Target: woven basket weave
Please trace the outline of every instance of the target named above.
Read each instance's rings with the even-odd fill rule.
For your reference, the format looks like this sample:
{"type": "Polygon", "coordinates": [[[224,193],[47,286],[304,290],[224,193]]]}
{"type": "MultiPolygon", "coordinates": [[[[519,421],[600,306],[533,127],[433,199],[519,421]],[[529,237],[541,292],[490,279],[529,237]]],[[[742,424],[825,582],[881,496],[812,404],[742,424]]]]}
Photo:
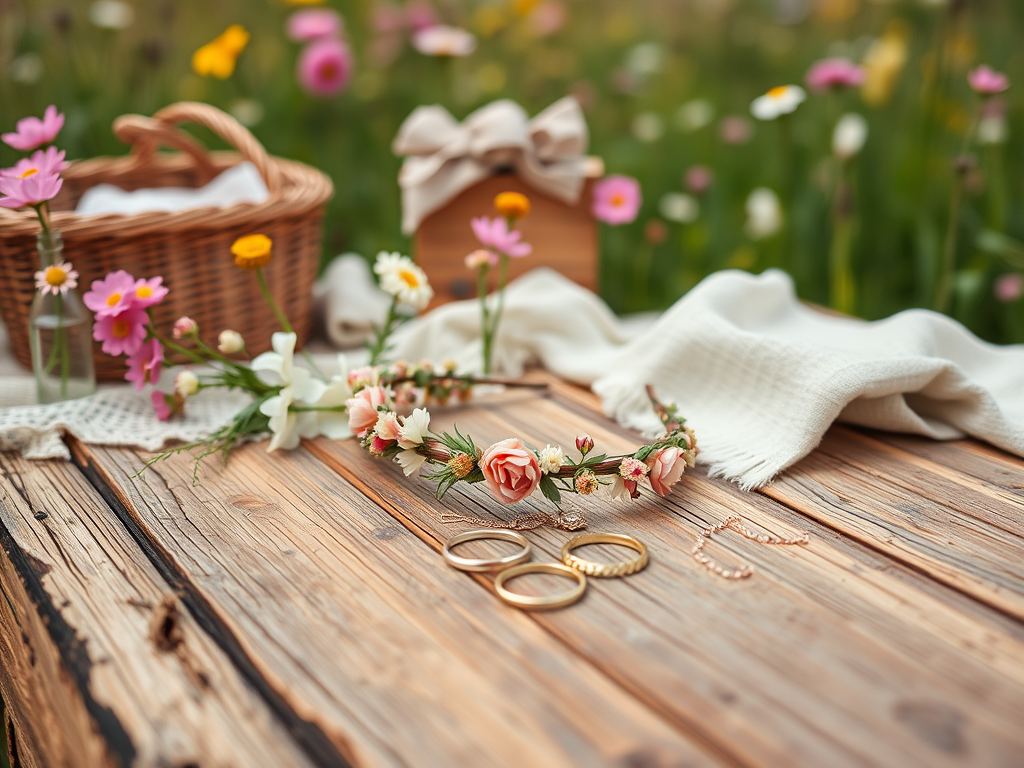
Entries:
{"type": "MultiPolygon", "coordinates": [[[[281,330],[261,295],[254,276],[235,267],[229,246],[240,236],[262,232],[273,240],[273,259],[264,270],[273,295],[294,326],[301,346],[312,326],[312,287],[319,265],[324,205],[334,192],[330,179],[320,172],[303,164],[269,156],[253,135],[232,117],[204,103],[184,102],[169,106],[150,118],[130,114],[114,121],[114,135],[133,146],[130,155],[118,158],[99,158],[73,163],[64,174],[64,187],[52,205],[52,224],[63,234],[64,254],[79,273],[80,292],[112,270],[124,269],[137,277],[162,276],[171,293],[155,310],[155,321],[166,331],[179,316],[188,315],[198,323],[204,338],[213,339],[225,327],[241,332],[252,355],[269,349],[272,332],[281,330]],[[262,204],[241,204],[225,208],[208,207],[170,213],[156,212],[127,216],[111,215],[80,217],[71,212],[84,192],[99,183],[109,183],[127,190],[162,187],[200,187],[243,159],[253,163],[267,184],[270,195],[262,204]],[[174,126],[187,121],[208,127],[238,152],[209,152],[193,138],[174,126]],[[179,149],[178,153],[157,153],[160,145],[179,149]]],[[[28,315],[35,290],[37,220],[32,212],[0,210],[0,314],[7,326],[13,352],[22,365],[31,366],[28,315]]],[[[95,343],[94,356],[98,378],[121,378],[126,370],[124,359],[104,355],[95,343]]]]}

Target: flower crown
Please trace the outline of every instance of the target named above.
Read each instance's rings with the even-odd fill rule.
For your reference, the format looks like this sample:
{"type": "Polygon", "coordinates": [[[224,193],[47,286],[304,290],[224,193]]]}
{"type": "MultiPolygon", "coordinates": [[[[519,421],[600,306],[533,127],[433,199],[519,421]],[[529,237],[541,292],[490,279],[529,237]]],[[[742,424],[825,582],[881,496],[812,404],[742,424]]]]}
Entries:
{"type": "Polygon", "coordinates": [[[513,436],[482,449],[453,425],[452,432],[430,433],[430,413],[425,407],[416,407],[406,416],[399,415],[396,408],[419,397],[443,402],[453,395],[468,400],[473,384],[482,380],[456,374],[453,364],[439,374],[425,363],[412,370],[400,363],[385,369],[366,368],[349,377],[355,395],[346,402],[350,428],[371,456],[395,459],[408,477],[428,463],[438,469],[425,476],[435,484],[438,500],[457,483],[485,483],[497,502],[507,504],[522,501],[539,488],[545,497],[558,506],[562,492],[588,495],[609,484],[612,498],[639,497],[638,485],[645,481],[658,495],[667,496],[688,467],[693,467],[698,451],[695,434],[672,405],[662,404],[655,396],[651,387],[646,388],[654,409],[665,428],[665,435],[627,455],[594,454],[594,440],[588,436],[576,436],[575,447],[580,459],[571,458],[560,446],[533,447],[513,436]]]}

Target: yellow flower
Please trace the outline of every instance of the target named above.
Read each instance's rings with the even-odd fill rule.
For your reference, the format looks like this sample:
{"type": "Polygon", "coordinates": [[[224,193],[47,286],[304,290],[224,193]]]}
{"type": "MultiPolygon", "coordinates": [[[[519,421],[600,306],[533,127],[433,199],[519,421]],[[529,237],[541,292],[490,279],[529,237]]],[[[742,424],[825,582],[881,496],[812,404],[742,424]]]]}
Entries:
{"type": "Polygon", "coordinates": [[[250,38],[248,31],[240,25],[231,25],[223,33],[212,41],[196,50],[192,58],[192,68],[200,76],[210,76],[220,79],[228,79],[234,71],[237,59],[246,46],[250,38]]]}
{"type": "Polygon", "coordinates": [[[890,100],[897,81],[907,59],[908,35],[905,23],[896,19],[888,24],[882,36],[869,49],[864,60],[865,79],[862,89],[862,99],[870,106],[880,106],[890,100]]]}
{"type": "Polygon", "coordinates": [[[238,238],[233,244],[231,248],[235,263],[240,268],[252,270],[265,266],[271,259],[272,240],[264,234],[255,234],[238,238]]]}
{"type": "Polygon", "coordinates": [[[530,200],[524,195],[517,192],[504,192],[497,195],[494,202],[497,210],[501,215],[510,218],[516,219],[525,217],[530,212],[530,200]]]}

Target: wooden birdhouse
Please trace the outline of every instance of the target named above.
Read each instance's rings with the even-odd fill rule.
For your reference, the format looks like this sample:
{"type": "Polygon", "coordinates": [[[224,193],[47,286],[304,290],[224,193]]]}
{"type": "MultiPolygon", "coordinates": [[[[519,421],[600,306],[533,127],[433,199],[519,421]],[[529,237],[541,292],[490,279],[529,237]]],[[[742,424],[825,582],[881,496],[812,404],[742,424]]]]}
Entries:
{"type": "Polygon", "coordinates": [[[599,158],[592,158],[578,203],[568,203],[533,189],[514,173],[498,173],[468,188],[443,207],[427,216],[417,229],[414,238],[415,261],[427,272],[435,291],[435,303],[471,298],[476,294],[476,273],[464,265],[465,256],[480,247],[470,227],[471,217],[494,216],[494,198],[502,192],[519,192],[531,199],[530,215],[516,223],[516,228],[523,233],[523,240],[533,245],[533,253],[527,257],[509,260],[509,280],[539,266],[550,267],[582,286],[596,292],[598,288],[598,239],[597,224],[591,212],[591,194],[594,180],[602,175],[603,164],[599,158]]]}
{"type": "Polygon", "coordinates": [[[557,102],[531,120],[515,102],[499,101],[478,110],[459,123],[441,107],[419,107],[404,124],[394,144],[395,152],[407,156],[399,179],[403,192],[403,229],[413,236],[415,261],[427,272],[435,292],[434,304],[474,297],[477,288],[475,272],[465,266],[465,256],[481,247],[470,226],[472,217],[496,217],[494,198],[502,192],[519,192],[530,198],[530,213],[514,225],[533,248],[531,256],[509,260],[509,280],[541,265],[552,268],[592,291],[598,288],[598,226],[591,212],[593,185],[603,174],[603,160],[586,155],[587,129],[578,105],[571,97],[557,102]]]}

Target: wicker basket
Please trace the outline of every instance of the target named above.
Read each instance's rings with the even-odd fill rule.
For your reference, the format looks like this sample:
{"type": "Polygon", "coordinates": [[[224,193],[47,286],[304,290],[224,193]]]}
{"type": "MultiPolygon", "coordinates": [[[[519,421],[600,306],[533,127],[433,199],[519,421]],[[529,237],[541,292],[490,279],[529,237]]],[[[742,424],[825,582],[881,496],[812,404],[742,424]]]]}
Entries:
{"type": "MultiPolygon", "coordinates": [[[[130,114],[115,120],[114,135],[133,146],[130,155],[118,158],[99,158],[73,163],[64,174],[64,188],[52,205],[54,226],[62,232],[66,257],[80,273],[80,291],[112,270],[124,269],[138,277],[162,276],[171,293],[156,309],[155,319],[164,329],[184,314],[197,321],[205,337],[212,337],[229,327],[244,335],[250,354],[268,350],[272,333],[280,328],[261,295],[255,279],[235,266],[229,249],[236,237],[259,232],[274,241],[274,258],[264,270],[273,293],[303,344],[312,326],[312,286],[318,270],[324,205],[334,192],[331,182],[324,174],[301,163],[270,157],[251,133],[230,116],[204,103],[183,102],[171,105],[150,118],[130,114]],[[270,193],[266,202],[219,208],[207,207],[178,212],[80,217],[71,212],[84,192],[99,183],[109,183],[125,189],[201,186],[243,159],[251,161],[263,176],[270,193]],[[239,151],[212,153],[175,126],[186,121],[206,126],[239,151]],[[157,153],[160,145],[179,149],[179,153],[157,153]]],[[[33,213],[0,210],[0,314],[7,326],[13,352],[22,365],[31,366],[28,315],[34,292],[33,272],[37,269],[36,242],[38,224],[33,213]]],[[[124,376],[125,360],[101,354],[98,343],[94,348],[97,376],[107,380],[124,376]]]]}

